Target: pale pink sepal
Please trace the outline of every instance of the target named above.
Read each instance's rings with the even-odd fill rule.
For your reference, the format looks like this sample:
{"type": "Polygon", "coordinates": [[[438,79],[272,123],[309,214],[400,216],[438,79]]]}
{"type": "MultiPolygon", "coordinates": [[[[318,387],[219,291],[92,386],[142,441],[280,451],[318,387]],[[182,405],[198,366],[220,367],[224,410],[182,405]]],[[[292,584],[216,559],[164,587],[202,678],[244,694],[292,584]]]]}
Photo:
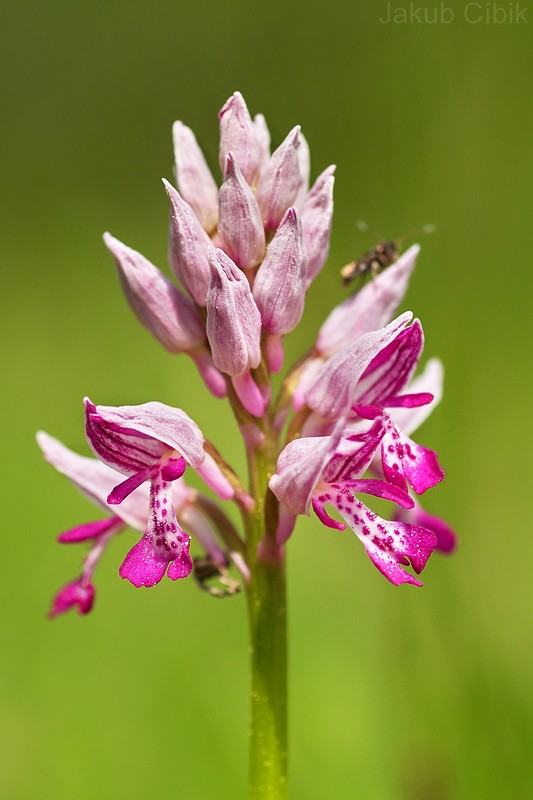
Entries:
{"type": "Polygon", "coordinates": [[[375,404],[382,407],[387,406],[390,398],[396,407],[402,402],[398,396],[406,387],[415,371],[424,345],[424,337],[422,327],[419,320],[415,319],[411,325],[402,331],[384,348],[374,357],[362,375],[353,398],[354,402],[369,405],[375,404]]]}
{"type": "Polygon", "coordinates": [[[121,286],[130,306],[140,321],[158,340],[168,351],[175,353],[187,351],[201,344],[205,338],[205,334],[200,316],[196,308],[186,296],[149,261],[138,252],[128,247],[108,233],[104,233],[104,241],[114,258],[121,286]]]}
{"type": "Polygon", "coordinates": [[[232,376],[231,380],[236,393],[243,407],[254,417],[262,417],[268,402],[261,391],[253,379],[249,370],[240,375],[232,376]]]}
{"type": "Polygon", "coordinates": [[[346,412],[352,404],[358,382],[366,368],[375,356],[393,340],[412,318],[412,312],[405,312],[384,328],[365,334],[324,363],[315,382],[306,394],[306,404],[320,415],[331,420],[346,412]]]}
{"type": "Polygon", "coordinates": [[[254,300],[246,276],[222,250],[218,249],[210,253],[211,275],[207,297],[207,336],[211,347],[213,362],[218,369],[232,376],[241,375],[249,369],[257,367],[261,358],[260,344],[261,326],[261,317],[254,300]]]}
{"type": "Polygon", "coordinates": [[[260,212],[253,192],[243,176],[233,153],[229,151],[226,158],[225,177],[219,192],[219,223],[218,230],[222,248],[241,269],[251,269],[255,267],[262,261],[265,250],[265,234],[260,212]]]}
{"type": "Polygon", "coordinates": [[[269,246],[267,254],[256,275],[253,288],[253,295],[260,312],[264,329],[273,334],[286,334],[295,328],[302,316],[305,299],[305,286],[307,270],[307,258],[303,241],[302,228],[299,215],[295,208],[291,207],[286,212],[269,246]]]}
{"type": "Polygon", "coordinates": [[[362,335],[383,326],[388,322],[403,298],[420,249],[419,245],[414,245],[398,258],[397,262],[369,282],[358,292],[333,309],[322,326],[318,335],[316,347],[323,356],[333,355],[362,335]]]}
{"type": "Polygon", "coordinates": [[[169,231],[168,260],[173,273],[194,300],[198,306],[205,307],[206,297],[210,274],[208,255],[211,245],[211,241],[191,208],[169,182],[163,179],[164,185],[171,204],[169,231]]]}
{"type": "Polygon", "coordinates": [[[74,607],[77,607],[79,615],[84,615],[90,612],[94,603],[95,593],[95,589],[92,583],[83,581],[83,578],[66,584],[56,595],[53,600],[51,609],[48,616],[52,618],[64,613],[74,607]]]}
{"type": "Polygon", "coordinates": [[[82,456],[72,451],[56,439],[43,432],[38,432],[37,440],[45,458],[57,471],[69,478],[80,491],[99,506],[107,511],[112,510],[113,514],[129,526],[140,531],[144,530],[146,524],[148,509],[148,489],[145,485],[140,487],[119,506],[111,509],[107,501],[107,497],[113,488],[120,481],[121,475],[113,469],[96,459],[82,456]]]}
{"type": "Polygon", "coordinates": [[[244,178],[250,186],[254,185],[256,180],[260,161],[260,149],[256,134],[256,130],[243,97],[240,92],[235,92],[227,101],[219,112],[220,132],[219,163],[223,174],[225,169],[227,155],[230,150],[237,160],[242,171],[244,178]]]}
{"type": "Polygon", "coordinates": [[[287,209],[292,205],[300,187],[301,180],[297,150],[299,145],[300,131],[300,126],[296,126],[290,132],[285,139],[272,155],[255,193],[265,227],[271,229],[277,228],[287,209]]]}
{"type": "Polygon", "coordinates": [[[345,421],[341,418],[337,423],[330,437],[313,437],[296,439],[288,444],[280,454],[277,461],[276,472],[270,479],[269,486],[276,497],[293,514],[309,514],[309,507],[314,491],[320,480],[325,467],[335,452],[341,439],[345,421]]]}
{"type": "Polygon", "coordinates": [[[333,191],[335,166],[331,165],[319,176],[306,198],[301,211],[303,235],[308,261],[306,287],[308,287],[323,267],[328,257],[332,224],[333,208],[333,191]]]}
{"type": "Polygon", "coordinates": [[[177,186],[182,197],[193,209],[202,226],[208,233],[216,229],[218,210],[218,188],[192,130],[186,126],[180,121],[176,121],[173,126],[173,138],[175,157],[177,186]]]}
{"type": "Polygon", "coordinates": [[[98,457],[114,469],[127,475],[133,475],[141,470],[153,467],[172,456],[172,451],[176,451],[196,470],[204,460],[203,435],[194,421],[183,411],[158,402],[151,402],[135,406],[96,406],[86,397],[86,433],[89,444],[98,457]]]}
{"type": "Polygon", "coordinates": [[[258,114],[254,117],[253,122],[259,149],[259,157],[258,180],[259,182],[270,159],[270,145],[271,139],[269,130],[265,118],[263,114],[258,114]]]}
{"type": "Polygon", "coordinates": [[[299,139],[299,145],[297,150],[298,162],[300,178],[300,182],[297,193],[293,202],[293,205],[300,210],[309,192],[310,172],[311,168],[310,157],[310,151],[308,143],[302,132],[300,130],[299,139]]]}

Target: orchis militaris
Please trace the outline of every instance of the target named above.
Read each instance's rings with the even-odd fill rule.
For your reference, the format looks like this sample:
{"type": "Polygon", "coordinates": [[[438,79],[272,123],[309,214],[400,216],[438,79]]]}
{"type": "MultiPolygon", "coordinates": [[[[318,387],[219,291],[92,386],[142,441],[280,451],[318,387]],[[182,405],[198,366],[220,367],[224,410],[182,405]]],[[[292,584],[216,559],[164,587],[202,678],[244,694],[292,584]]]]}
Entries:
{"type": "Polygon", "coordinates": [[[166,575],[174,581],[191,574],[190,536],[196,541],[217,576],[233,564],[248,596],[252,643],[251,797],[286,797],[286,720],[284,551],[298,515],[314,511],[324,526],[354,531],[374,565],[392,584],[422,584],[408,569],[420,574],[434,549],[451,552],[456,537],[447,524],[429,514],[412,498],[437,484],[444,476],[435,453],[409,438],[442,398],[442,367],[435,359],[415,378],[423,347],[422,325],[409,312],[393,317],[403,298],[419,251],[417,245],[332,311],[320,329],[314,348],[287,374],[276,400],[272,399],[271,374],[283,368],[283,337],[297,326],[303,313],[306,292],[328,258],[333,208],[334,166],[327,167],[309,188],[310,148],[296,125],[271,155],[269,130],[262,114],[252,119],[240,93],[233,94],[220,111],[219,188],[191,130],[180,121],[173,126],[177,187],[163,180],[170,204],[168,261],[177,285],[141,254],[107,233],[103,238],[113,257],[125,297],[139,320],[170,354],[185,353],[192,358],[208,390],[217,398],[228,397],[248,453],[249,479],[246,486],[183,410],[156,402],[114,408],[85,401],[86,438],[97,459],[77,455],[44,433],[38,435],[45,458],[109,515],[105,519],[79,526],[59,536],[61,542],[91,542],[80,577],[65,586],[53,600],[52,617],[74,607],[84,615],[94,606],[93,571],[111,538],[128,526],[142,533],[141,538],[126,554],[118,573],[137,587],[155,585],[166,575]],[[236,503],[244,520],[242,534],[233,526],[221,503],[184,484],[186,468],[194,469],[220,501],[236,503]],[[359,493],[381,498],[395,504],[390,521],[379,517],[359,499],[359,493]],[[343,521],[325,511],[328,503],[343,521]]]}

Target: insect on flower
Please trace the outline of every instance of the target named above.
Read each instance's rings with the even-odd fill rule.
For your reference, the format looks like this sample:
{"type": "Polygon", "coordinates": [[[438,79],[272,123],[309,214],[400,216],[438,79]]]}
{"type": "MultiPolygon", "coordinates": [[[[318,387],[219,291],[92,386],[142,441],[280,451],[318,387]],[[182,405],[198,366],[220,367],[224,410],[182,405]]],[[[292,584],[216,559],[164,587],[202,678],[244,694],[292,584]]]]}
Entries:
{"type": "MultiPolygon", "coordinates": [[[[380,242],[374,247],[370,249],[358,259],[345,265],[340,272],[343,282],[343,286],[348,286],[351,282],[360,278],[364,279],[369,276],[373,279],[382,271],[396,262],[400,255],[402,246],[405,241],[421,233],[432,233],[435,229],[435,225],[426,225],[421,228],[409,232],[397,240],[385,240],[380,242]]],[[[359,221],[358,228],[363,231],[369,230],[365,223],[359,221]]]]}

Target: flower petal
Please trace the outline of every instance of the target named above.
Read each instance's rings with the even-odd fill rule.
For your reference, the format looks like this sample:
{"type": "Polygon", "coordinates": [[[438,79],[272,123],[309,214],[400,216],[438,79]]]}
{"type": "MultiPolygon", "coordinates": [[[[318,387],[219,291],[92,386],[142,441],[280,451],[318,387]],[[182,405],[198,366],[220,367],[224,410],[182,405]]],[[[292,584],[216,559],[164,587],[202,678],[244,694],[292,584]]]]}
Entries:
{"type": "Polygon", "coordinates": [[[286,334],[295,328],[301,318],[304,307],[306,287],[307,259],[303,239],[300,217],[295,208],[291,207],[287,210],[268,248],[267,254],[256,275],[253,287],[253,295],[261,315],[263,328],[273,334],[286,334]]]}
{"type": "Polygon", "coordinates": [[[45,458],[58,471],[70,479],[79,490],[93,502],[107,511],[112,511],[115,516],[119,518],[129,526],[140,531],[144,530],[146,525],[149,497],[148,488],[142,485],[118,507],[111,509],[107,501],[107,497],[120,478],[120,474],[97,459],[82,456],[72,451],[56,439],[43,432],[39,432],[36,438],[45,458]]]}
{"type": "Polygon", "coordinates": [[[300,126],[296,126],[289,133],[285,139],[272,155],[264,171],[256,192],[256,198],[262,214],[262,218],[266,228],[273,229],[277,228],[288,208],[293,204],[301,184],[301,180],[297,150],[300,142],[300,126]]]}
{"type": "Polygon", "coordinates": [[[270,143],[271,139],[270,134],[264,115],[259,113],[254,117],[253,122],[259,149],[259,155],[258,182],[259,182],[270,159],[270,143]]]}
{"type": "Polygon", "coordinates": [[[109,531],[119,527],[123,527],[123,522],[118,517],[114,516],[113,517],[84,524],[75,527],[64,532],[58,536],[58,542],[63,543],[76,543],[98,538],[109,531]]]}
{"type": "Polygon", "coordinates": [[[180,193],[184,200],[191,206],[204,229],[209,232],[216,228],[218,211],[218,188],[192,130],[186,126],[180,121],[176,121],[173,126],[173,141],[174,145],[177,185],[180,193]]]}
{"type": "Polygon", "coordinates": [[[257,367],[261,358],[260,344],[261,326],[260,314],[253,298],[247,278],[244,274],[222,250],[211,251],[211,278],[207,295],[207,335],[212,351],[213,362],[218,369],[232,376],[241,375],[248,369],[257,367]]]}
{"type": "Polygon", "coordinates": [[[390,267],[364,286],[361,290],[338,306],[331,312],[319,332],[316,345],[322,356],[331,356],[354,341],[363,334],[381,327],[388,322],[403,298],[420,249],[419,245],[413,245],[390,267]]]}
{"type": "Polygon", "coordinates": [[[310,151],[308,142],[300,130],[299,139],[299,145],[297,151],[300,180],[300,184],[295,198],[293,204],[296,208],[300,209],[305,200],[308,195],[309,190],[310,172],[311,167],[310,158],[310,151]]]}
{"type": "Polygon", "coordinates": [[[294,440],[285,447],[278,458],[276,472],[270,479],[269,486],[278,500],[283,503],[292,514],[309,514],[309,505],[316,487],[321,479],[323,471],[336,450],[341,439],[345,421],[340,418],[330,437],[306,437],[294,440]]]}
{"type": "Polygon", "coordinates": [[[367,367],[375,356],[388,345],[412,318],[411,312],[406,312],[382,329],[364,334],[353,343],[325,362],[316,380],[306,395],[306,401],[309,407],[325,418],[332,420],[347,412],[352,404],[359,380],[367,367]]]}
{"type": "Polygon", "coordinates": [[[140,321],[168,351],[174,353],[185,352],[201,345],[205,340],[205,331],[198,311],[192,302],[146,258],[110,235],[106,233],[103,240],[114,257],[121,285],[130,306],[140,321]]]}
{"type": "Polygon", "coordinates": [[[417,494],[421,494],[441,481],[444,477],[444,473],[440,466],[435,452],[417,444],[394,425],[388,414],[384,413],[383,418],[386,431],[382,443],[382,469],[386,480],[405,490],[407,479],[417,494]]]}
{"type": "Polygon", "coordinates": [[[328,256],[329,250],[333,211],[333,191],[335,166],[330,166],[318,177],[304,202],[301,212],[303,235],[308,261],[306,280],[306,287],[308,287],[321,270],[328,256]]]}
{"type": "Polygon", "coordinates": [[[131,475],[143,469],[152,467],[158,463],[162,457],[171,455],[170,450],[176,450],[195,469],[204,461],[203,436],[199,428],[185,412],[158,402],[151,402],[134,406],[96,406],[86,398],[86,430],[89,443],[97,456],[110,466],[127,475],[131,475]]]}
{"type": "Polygon", "coordinates": [[[265,251],[265,234],[260,212],[253,192],[243,176],[236,160],[230,150],[226,156],[225,178],[219,192],[219,223],[218,230],[223,249],[241,269],[251,269],[255,267],[262,261],[265,251]]]}
{"type": "Polygon", "coordinates": [[[188,575],[192,569],[192,561],[189,555],[189,547],[190,537],[182,529],[177,521],[172,504],[172,484],[159,477],[152,481],[150,492],[150,509],[147,529],[141,540],[130,550],[120,568],[119,574],[138,588],[142,586],[153,586],[161,580],[171,562],[178,562],[169,572],[169,576],[174,580],[188,575]]]}
{"type": "Polygon", "coordinates": [[[260,160],[260,148],[256,134],[256,130],[243,97],[240,92],[235,92],[227,101],[219,112],[220,130],[220,139],[219,158],[220,168],[224,173],[226,162],[226,158],[229,151],[233,153],[239,164],[245,179],[251,186],[255,184],[260,160]]]}
{"type": "Polygon", "coordinates": [[[94,603],[95,591],[94,586],[90,583],[85,583],[81,578],[64,586],[56,595],[53,600],[51,609],[49,613],[50,618],[55,617],[77,606],[79,615],[84,615],[90,612],[94,603]]]}
{"type": "Polygon", "coordinates": [[[450,554],[455,551],[457,544],[457,535],[449,525],[442,519],[426,512],[420,504],[416,503],[414,509],[398,509],[396,517],[399,520],[406,523],[418,525],[430,530],[434,533],[437,539],[436,549],[445,554],[450,554]]]}
{"type": "Polygon", "coordinates": [[[200,308],[205,306],[207,290],[210,275],[208,255],[211,245],[211,241],[191,208],[169,182],[162,179],[171,204],[169,231],[168,260],[173,273],[200,308]]]}
{"type": "Polygon", "coordinates": [[[335,483],[360,477],[369,467],[385,433],[381,420],[377,420],[369,430],[357,437],[344,436],[332,457],[324,469],[322,478],[325,483],[335,483]]]}
{"type": "Polygon", "coordinates": [[[363,544],[370,559],[388,580],[395,585],[406,583],[421,586],[421,582],[403,569],[401,565],[408,565],[408,558],[417,575],[422,571],[436,544],[436,535],[431,531],[418,526],[384,520],[379,517],[362,503],[354,498],[350,490],[346,488],[339,493],[332,495],[329,501],[333,504],[347,524],[354,532],[363,544]]]}
{"type": "Polygon", "coordinates": [[[414,505],[414,501],[407,492],[385,481],[374,479],[355,479],[353,480],[347,480],[337,484],[331,484],[331,488],[340,490],[345,488],[349,489],[352,493],[362,493],[367,494],[396,503],[402,507],[410,510],[414,505]]]}
{"type": "Polygon", "coordinates": [[[374,357],[361,377],[354,395],[354,401],[367,405],[375,404],[383,407],[388,399],[398,395],[406,386],[414,373],[424,345],[424,338],[421,324],[416,318],[410,326],[403,330],[385,347],[374,357]]]}
{"type": "Polygon", "coordinates": [[[423,372],[410,383],[408,389],[410,393],[428,393],[433,395],[433,400],[429,404],[416,408],[395,408],[390,410],[390,415],[395,425],[409,435],[415,431],[427,418],[440,402],[443,392],[443,368],[441,363],[438,359],[434,358],[429,360],[423,372]]]}

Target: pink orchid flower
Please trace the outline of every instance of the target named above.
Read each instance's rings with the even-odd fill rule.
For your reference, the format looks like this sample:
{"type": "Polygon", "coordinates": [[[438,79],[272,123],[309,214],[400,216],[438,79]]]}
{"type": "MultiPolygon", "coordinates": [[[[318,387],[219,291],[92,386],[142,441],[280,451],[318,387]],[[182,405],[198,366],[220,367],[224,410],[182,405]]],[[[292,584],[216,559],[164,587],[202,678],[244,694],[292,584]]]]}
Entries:
{"type": "Polygon", "coordinates": [[[406,583],[422,586],[421,582],[403,568],[410,563],[417,574],[421,572],[437,543],[437,538],[431,530],[399,521],[393,522],[385,520],[366,507],[355,495],[361,492],[392,501],[406,509],[412,508],[414,504],[407,492],[385,481],[361,477],[369,466],[385,432],[379,419],[364,435],[343,436],[345,421],[340,419],[330,437],[313,437],[297,439],[289,443],[279,456],[276,472],[270,480],[269,487],[284,507],[278,530],[278,543],[282,543],[290,534],[295,514],[308,514],[310,505],[324,525],[341,530],[350,527],[363,544],[369,557],[376,567],[395,585],[406,583]],[[328,515],[325,509],[326,504],[332,505],[343,519],[343,524],[328,515]]]}
{"type": "MultiPolygon", "coordinates": [[[[73,483],[88,498],[107,513],[112,512],[110,517],[77,526],[59,535],[58,541],[65,544],[91,542],[91,547],[83,562],[82,575],[62,588],[55,597],[50,615],[55,616],[74,606],[78,606],[79,614],[86,614],[91,610],[94,600],[95,590],[92,581],[95,569],[111,539],[127,527],[143,533],[147,525],[149,505],[149,490],[146,484],[141,485],[118,505],[108,503],[108,497],[120,479],[120,473],[96,459],[82,456],[72,451],[57,440],[43,432],[38,432],[37,439],[46,460],[73,483]]],[[[199,543],[211,561],[224,568],[227,564],[227,557],[217,542],[211,526],[195,505],[198,492],[185,485],[184,478],[172,481],[172,505],[176,516],[187,528],[199,543]]]]}
{"type": "Polygon", "coordinates": [[[85,402],[87,439],[94,452],[106,465],[129,477],[113,488],[106,501],[111,505],[119,505],[144,483],[149,481],[150,493],[147,526],[142,538],[129,552],[120,569],[121,577],[126,578],[136,586],[151,586],[159,582],[166,573],[173,580],[187,576],[192,568],[189,547],[190,537],[179,525],[172,502],[172,482],[182,477],[188,464],[196,469],[219,495],[227,499],[233,496],[233,489],[204,450],[204,440],[200,429],[183,411],[155,402],[134,406],[112,407],[94,405],[88,398],[85,402]]]}

